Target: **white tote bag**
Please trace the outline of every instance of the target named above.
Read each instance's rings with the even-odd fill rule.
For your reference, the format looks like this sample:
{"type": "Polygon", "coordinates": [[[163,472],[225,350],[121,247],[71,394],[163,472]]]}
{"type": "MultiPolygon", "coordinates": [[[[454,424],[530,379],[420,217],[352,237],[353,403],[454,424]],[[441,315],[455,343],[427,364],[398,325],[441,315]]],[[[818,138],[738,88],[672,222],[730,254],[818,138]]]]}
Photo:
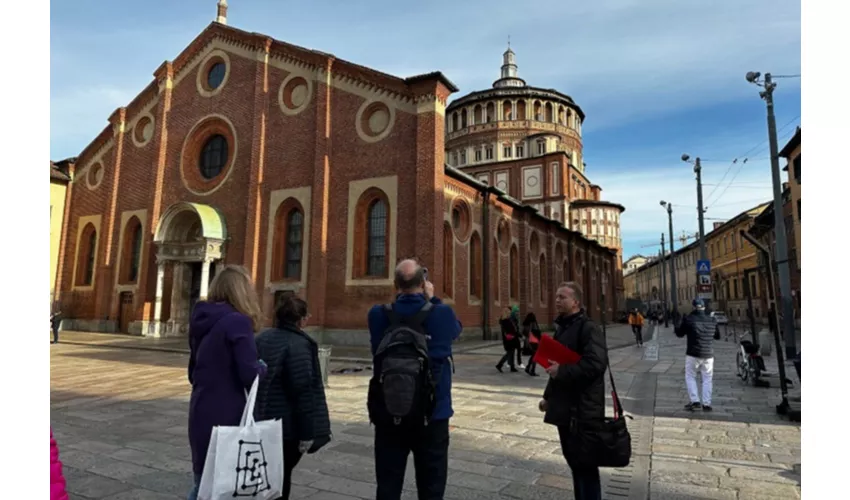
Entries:
{"type": "Polygon", "coordinates": [[[239,427],[217,426],[213,428],[199,488],[198,500],[232,500],[244,497],[259,500],[272,500],[281,497],[284,476],[283,455],[283,437],[282,424],[279,419],[255,422],[253,414],[260,378],[255,378],[247,399],[239,427]]]}

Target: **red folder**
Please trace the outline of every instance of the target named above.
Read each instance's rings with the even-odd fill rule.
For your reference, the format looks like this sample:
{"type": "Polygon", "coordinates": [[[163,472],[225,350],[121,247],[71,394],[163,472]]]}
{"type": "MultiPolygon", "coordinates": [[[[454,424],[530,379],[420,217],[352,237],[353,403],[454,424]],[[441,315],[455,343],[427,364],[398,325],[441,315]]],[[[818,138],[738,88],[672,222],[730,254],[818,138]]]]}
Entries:
{"type": "Polygon", "coordinates": [[[580,355],[547,335],[542,335],[538,348],[532,360],[547,370],[553,361],[558,364],[576,364],[580,359],[580,355]]]}

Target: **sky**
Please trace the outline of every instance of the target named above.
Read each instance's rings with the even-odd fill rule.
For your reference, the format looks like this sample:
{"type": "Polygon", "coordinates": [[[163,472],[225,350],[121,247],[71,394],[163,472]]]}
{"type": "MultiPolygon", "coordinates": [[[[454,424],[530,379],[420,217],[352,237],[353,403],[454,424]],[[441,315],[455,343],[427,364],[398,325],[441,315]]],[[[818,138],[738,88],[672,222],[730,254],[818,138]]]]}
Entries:
{"type": "MultiPolygon", "coordinates": [[[[726,220],[772,197],[765,105],[757,88],[743,78],[749,70],[789,76],[801,74],[801,17],[799,0],[722,0],[702,1],[656,0],[537,0],[532,8],[520,8],[516,0],[431,0],[427,2],[373,0],[229,0],[228,21],[230,25],[317,50],[402,77],[440,70],[461,89],[452,98],[490,87],[497,78],[508,37],[515,52],[520,76],[533,86],[556,89],[572,97],[586,114],[583,130],[584,158],[589,179],[603,188],[603,198],[626,206],[621,222],[625,259],[634,254],[657,254],[661,232],[668,232],[667,216],[658,201],[672,202],[675,238],[697,233],[696,184],[692,166],[681,161],[682,153],[702,159],[707,232],[715,220],[726,220]]],[[[51,2],[51,160],[77,155],[106,125],[111,112],[132,100],[152,79],[153,71],[165,60],[175,58],[215,17],[217,0],[147,0],[143,2],[76,0],[72,2],[51,2]]],[[[800,123],[800,78],[781,78],[774,96],[780,150],[800,123]]]]}

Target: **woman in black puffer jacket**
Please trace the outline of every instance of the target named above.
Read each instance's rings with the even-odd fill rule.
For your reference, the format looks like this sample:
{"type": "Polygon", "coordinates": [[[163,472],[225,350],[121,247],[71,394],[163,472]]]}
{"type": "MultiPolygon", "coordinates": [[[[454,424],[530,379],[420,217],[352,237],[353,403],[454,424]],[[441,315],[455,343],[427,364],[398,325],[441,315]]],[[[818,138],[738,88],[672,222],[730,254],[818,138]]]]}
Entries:
{"type": "Polygon", "coordinates": [[[262,332],[256,339],[258,355],[268,366],[268,373],[260,380],[255,420],[281,419],[283,428],[284,480],[282,499],[289,499],[292,471],[305,453],[315,453],[332,439],[329,416],[318,357],[318,344],[303,331],[309,317],[306,302],[296,297],[286,297],[276,311],[275,327],[262,332]]]}

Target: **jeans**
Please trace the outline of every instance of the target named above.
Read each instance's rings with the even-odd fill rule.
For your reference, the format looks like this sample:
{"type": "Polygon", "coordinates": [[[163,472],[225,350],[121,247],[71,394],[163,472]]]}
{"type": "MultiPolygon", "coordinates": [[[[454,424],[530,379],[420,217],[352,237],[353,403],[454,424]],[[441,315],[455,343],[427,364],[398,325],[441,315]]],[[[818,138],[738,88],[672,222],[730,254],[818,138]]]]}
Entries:
{"type": "Polygon", "coordinates": [[[448,465],[449,429],[449,420],[433,420],[427,425],[375,425],[375,464],[377,488],[376,500],[397,500],[401,498],[408,456],[412,452],[414,457],[415,477],[419,500],[442,500],[445,493],[448,465]]]}
{"type": "Polygon", "coordinates": [[[642,344],[642,326],[638,325],[633,325],[632,327],[637,343],[642,344]]]}
{"type": "Polygon", "coordinates": [[[53,326],[52,325],[53,341],[54,343],[58,343],[59,337],[59,325],[57,324],[53,326]]]}
{"type": "Polygon", "coordinates": [[[498,367],[501,367],[507,362],[511,369],[515,371],[514,354],[515,348],[509,348],[506,353],[497,364],[498,367]]]}
{"type": "Polygon", "coordinates": [[[698,358],[690,356],[686,356],[685,372],[686,384],[691,403],[700,403],[700,397],[696,379],[697,371],[701,376],[702,386],[701,403],[705,406],[711,406],[712,398],[713,368],[713,364],[714,358],[698,358]]]}
{"type": "MultiPolygon", "coordinates": [[[[293,470],[303,456],[298,447],[300,443],[296,440],[285,440],[283,445],[284,467],[284,482],[282,486],[282,496],[276,500],[288,500],[290,495],[291,487],[291,478],[293,470]]],[[[194,474],[194,485],[189,494],[186,500],[197,500],[201,478],[201,474],[194,474]]]]}
{"type": "MultiPolygon", "coordinates": [[[[574,496],[575,500],[602,500],[600,471],[598,467],[574,467],[570,466],[574,489],[574,496]]],[[[569,431],[567,426],[558,426],[559,435],[562,449],[565,459],[567,458],[567,450],[566,445],[569,431]]]]}

